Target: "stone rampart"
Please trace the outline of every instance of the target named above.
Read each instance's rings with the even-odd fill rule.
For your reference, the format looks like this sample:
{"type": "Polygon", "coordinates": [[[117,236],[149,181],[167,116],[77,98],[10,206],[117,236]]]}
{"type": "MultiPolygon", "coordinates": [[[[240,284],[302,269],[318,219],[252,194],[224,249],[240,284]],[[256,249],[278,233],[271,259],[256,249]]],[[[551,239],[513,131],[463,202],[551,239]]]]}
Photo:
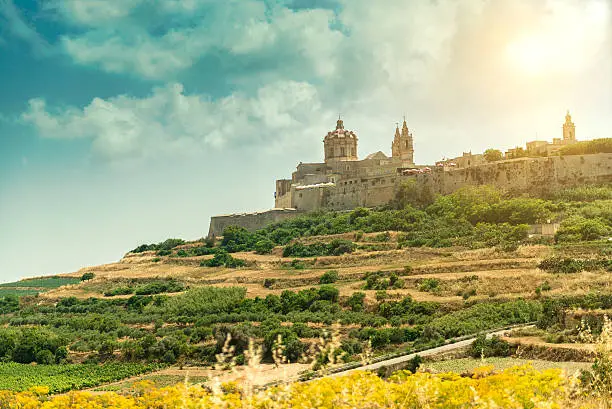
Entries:
{"type": "Polygon", "coordinates": [[[444,169],[436,168],[431,174],[417,175],[417,181],[431,187],[435,193],[444,194],[449,194],[464,186],[471,185],[491,185],[503,190],[513,192],[540,192],[546,189],[554,189],[578,186],[585,184],[595,184],[612,182],[612,153],[601,153],[599,154],[545,157],[537,158],[522,158],[491,163],[473,167],[454,169],[444,169]]]}
{"type": "Polygon", "coordinates": [[[255,231],[274,223],[299,216],[302,212],[290,208],[288,209],[272,209],[267,211],[248,213],[213,216],[211,218],[208,236],[213,237],[221,236],[225,228],[232,225],[242,226],[249,231],[255,231]]]}

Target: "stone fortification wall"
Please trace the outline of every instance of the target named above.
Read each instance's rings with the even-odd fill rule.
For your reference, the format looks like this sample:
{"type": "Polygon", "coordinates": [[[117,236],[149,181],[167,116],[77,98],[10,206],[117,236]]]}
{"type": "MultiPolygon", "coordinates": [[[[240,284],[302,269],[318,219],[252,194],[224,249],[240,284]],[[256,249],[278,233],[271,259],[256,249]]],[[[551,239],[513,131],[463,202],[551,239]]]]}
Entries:
{"type": "MultiPolygon", "coordinates": [[[[321,209],[336,210],[348,210],[358,207],[374,207],[384,205],[392,201],[399,185],[405,180],[414,179],[420,186],[430,188],[434,193],[449,194],[464,186],[473,185],[492,185],[504,191],[541,193],[547,190],[578,186],[586,184],[612,183],[612,152],[600,154],[513,159],[464,168],[435,167],[429,172],[410,175],[399,175],[396,164],[377,161],[350,162],[339,164],[329,176],[330,182],[306,186],[293,185],[296,174],[292,180],[282,180],[277,182],[276,206],[293,209],[275,209],[265,212],[238,215],[216,216],[211,219],[210,235],[220,235],[227,225],[240,225],[252,231],[276,222],[308,212],[321,209]]],[[[306,164],[298,168],[303,181],[306,175],[321,175],[323,164],[306,164]]],[[[313,181],[323,180],[319,177],[314,177],[313,181]]]]}
{"type": "Polygon", "coordinates": [[[450,170],[437,168],[431,174],[416,175],[417,181],[431,187],[435,193],[444,194],[449,194],[464,186],[471,185],[491,185],[507,191],[528,191],[537,192],[542,190],[577,186],[588,183],[604,183],[612,181],[612,154],[607,153],[600,154],[546,157],[538,158],[523,158],[503,161],[467,168],[454,169],[450,170]]]}
{"type": "Polygon", "coordinates": [[[213,237],[221,236],[225,227],[233,225],[241,226],[250,231],[255,231],[274,223],[299,216],[302,212],[295,209],[272,209],[267,211],[250,213],[236,214],[215,216],[211,218],[208,236],[213,237]]]}

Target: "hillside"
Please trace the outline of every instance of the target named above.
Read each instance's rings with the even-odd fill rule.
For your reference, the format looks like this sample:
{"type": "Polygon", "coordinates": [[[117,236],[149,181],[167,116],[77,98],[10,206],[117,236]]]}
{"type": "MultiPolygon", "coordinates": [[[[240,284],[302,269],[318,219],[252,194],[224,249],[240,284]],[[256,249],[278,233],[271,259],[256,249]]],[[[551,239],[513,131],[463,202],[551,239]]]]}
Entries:
{"type": "MultiPolygon", "coordinates": [[[[269,382],[283,375],[275,371],[273,362],[301,362],[288,367],[293,375],[343,363],[360,362],[365,355],[381,356],[430,348],[460,337],[515,324],[537,323],[537,328],[517,330],[498,341],[504,346],[483,344],[480,351],[463,350],[451,358],[485,355],[490,356],[538,358],[544,361],[591,362],[594,349],[579,337],[580,317],[587,317],[595,335],[602,329],[604,312],[612,308],[611,278],[612,189],[604,187],[565,191],[552,198],[512,198],[486,187],[464,189],[428,203],[409,203],[400,199],[395,209],[359,209],[345,213],[321,213],[287,221],[253,233],[237,228],[227,228],[222,239],[188,242],[178,239],[136,247],[116,263],[84,268],[71,274],[2,285],[0,295],[0,355],[14,374],[18,363],[61,364],[67,377],[84,371],[79,365],[116,365],[111,372],[94,373],[85,382],[40,378],[27,366],[23,370],[34,384],[42,379],[56,392],[108,383],[162,369],[150,379],[177,379],[191,371],[201,380],[224,375],[222,368],[214,367],[219,360],[240,365],[247,359],[250,338],[262,347],[263,360],[270,370],[269,382]],[[551,220],[561,223],[554,237],[529,233],[529,226],[551,220]]],[[[23,384],[0,384],[0,388],[27,389],[23,384]]]]}

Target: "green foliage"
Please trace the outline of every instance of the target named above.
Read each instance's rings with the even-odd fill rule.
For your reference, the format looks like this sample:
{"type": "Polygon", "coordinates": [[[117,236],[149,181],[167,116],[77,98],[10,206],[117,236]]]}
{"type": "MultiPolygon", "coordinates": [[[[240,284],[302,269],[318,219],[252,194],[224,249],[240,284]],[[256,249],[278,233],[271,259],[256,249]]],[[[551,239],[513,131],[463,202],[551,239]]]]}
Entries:
{"type": "Polygon", "coordinates": [[[598,200],[612,200],[612,186],[580,186],[578,187],[565,189],[555,192],[553,197],[557,200],[568,202],[592,202],[598,200]]]}
{"type": "Polygon", "coordinates": [[[283,257],[305,257],[328,256],[338,256],[346,253],[350,253],[354,251],[355,247],[354,243],[348,240],[338,239],[334,239],[329,243],[319,242],[307,245],[300,242],[293,243],[286,246],[283,252],[283,257]]]}
{"type": "Polygon", "coordinates": [[[74,284],[78,284],[81,280],[81,279],[69,277],[51,276],[47,277],[32,279],[27,279],[16,282],[10,283],[6,283],[0,284],[0,287],[9,287],[32,288],[51,289],[60,287],[66,285],[74,284]]]}
{"type": "Polygon", "coordinates": [[[603,221],[599,219],[591,219],[576,215],[568,218],[563,221],[555,235],[555,240],[558,242],[570,242],[594,240],[602,238],[610,234],[610,227],[603,221]]]}
{"type": "Polygon", "coordinates": [[[229,268],[233,268],[242,267],[246,265],[246,261],[233,257],[225,251],[217,251],[213,258],[208,260],[202,261],[200,265],[208,267],[219,267],[223,266],[229,268]]]}
{"type": "Polygon", "coordinates": [[[503,340],[499,336],[495,336],[488,338],[484,334],[480,334],[473,343],[469,346],[469,355],[475,358],[488,357],[506,357],[510,355],[511,351],[509,343],[503,340]]]}
{"type": "Polygon", "coordinates": [[[436,292],[440,290],[440,280],[433,278],[426,278],[421,281],[419,285],[419,290],[425,292],[436,292]]]}
{"type": "Polygon", "coordinates": [[[502,160],[503,159],[503,155],[501,151],[496,149],[488,149],[484,151],[483,155],[485,159],[489,162],[493,162],[502,160]]]}
{"type": "Polygon", "coordinates": [[[4,297],[0,297],[0,315],[4,314],[8,314],[19,310],[19,298],[14,295],[8,295],[4,297]]]}
{"type": "Polygon", "coordinates": [[[144,364],[111,363],[103,365],[92,364],[54,365],[39,365],[33,366],[14,363],[0,363],[0,390],[23,391],[35,386],[47,385],[50,393],[60,393],[75,389],[90,388],[105,383],[116,381],[158,369],[158,365],[144,364]]]}
{"type": "Polygon", "coordinates": [[[274,242],[273,242],[269,239],[264,239],[257,241],[254,246],[254,249],[257,254],[270,254],[274,248],[275,247],[274,242]]]}
{"type": "Polygon", "coordinates": [[[339,275],[337,271],[335,270],[325,272],[320,278],[319,281],[320,284],[331,284],[335,282],[339,279],[339,275]]]}
{"type": "Polygon", "coordinates": [[[170,279],[166,280],[158,280],[136,287],[134,291],[135,295],[151,295],[165,293],[173,293],[180,292],[185,290],[184,284],[174,279],[170,279]]]}
{"type": "Polygon", "coordinates": [[[459,242],[471,248],[476,248],[500,246],[506,245],[510,243],[517,243],[527,238],[528,234],[529,226],[523,224],[517,225],[513,225],[506,223],[501,224],[479,223],[474,228],[472,236],[467,237],[459,242]]]}
{"type": "Polygon", "coordinates": [[[245,228],[237,226],[228,226],[223,231],[223,238],[221,245],[225,250],[229,252],[248,251],[252,249],[256,242],[256,236],[245,229],[245,228]]]}
{"type": "Polygon", "coordinates": [[[423,208],[434,202],[435,198],[434,194],[430,187],[417,184],[416,180],[410,179],[412,180],[402,181],[402,182],[396,191],[394,199],[391,204],[391,206],[397,209],[402,209],[407,206],[411,206],[417,208],[423,208]]]}
{"type": "Polygon", "coordinates": [[[166,254],[168,251],[173,249],[176,247],[185,243],[183,239],[171,238],[156,244],[145,244],[141,245],[134,249],[129,252],[134,253],[141,253],[147,251],[161,251],[166,254]]]}
{"type": "Polygon", "coordinates": [[[369,272],[364,275],[364,278],[366,282],[364,288],[366,290],[384,290],[392,288],[394,289],[403,288],[404,284],[403,280],[399,279],[396,273],[386,273],[382,271],[378,271],[376,272],[369,272]]]}
{"type": "Polygon", "coordinates": [[[135,290],[131,287],[127,286],[120,286],[109,290],[108,290],[104,292],[104,296],[111,297],[111,296],[126,295],[133,294],[135,290]]]}
{"type": "Polygon", "coordinates": [[[335,287],[331,285],[321,285],[318,290],[318,299],[320,300],[324,300],[329,301],[333,303],[337,303],[339,295],[339,290],[335,287]]]}
{"type": "Polygon", "coordinates": [[[183,294],[172,297],[168,300],[164,308],[165,311],[174,316],[184,315],[187,316],[204,316],[208,314],[228,313],[238,306],[244,298],[246,294],[246,288],[240,287],[201,287],[192,289],[183,294]]]}
{"type": "Polygon", "coordinates": [[[608,271],[612,271],[612,259],[577,259],[569,258],[553,257],[542,260],[538,265],[538,268],[548,272],[566,274],[576,273],[584,270],[593,271],[600,269],[604,269],[608,271]]]}
{"type": "Polygon", "coordinates": [[[85,272],[81,277],[81,281],[88,281],[93,279],[94,277],[95,279],[95,274],[92,272],[85,272]]]}
{"type": "Polygon", "coordinates": [[[0,329],[0,360],[11,360],[15,362],[28,364],[34,362],[42,364],[49,364],[55,362],[55,354],[60,347],[65,347],[67,341],[53,332],[43,328],[22,328],[17,330],[10,328],[6,329],[0,329]]]}
{"type": "Polygon", "coordinates": [[[39,292],[38,290],[18,289],[10,288],[6,287],[8,288],[0,288],[0,297],[10,297],[15,296],[13,297],[32,296],[36,296],[39,292]]]}
{"type": "Polygon", "coordinates": [[[487,329],[499,327],[512,324],[531,322],[538,320],[542,313],[542,307],[540,303],[536,301],[517,300],[504,303],[481,303],[443,316],[433,320],[424,327],[423,332],[429,339],[446,339],[476,333],[487,329]]]}
{"type": "Polygon", "coordinates": [[[565,146],[561,148],[560,153],[562,155],[579,155],[601,153],[612,153],[612,138],[601,138],[599,139],[595,139],[588,141],[581,141],[574,144],[565,146]]]}
{"type": "Polygon", "coordinates": [[[366,294],[362,292],[355,292],[347,299],[346,303],[346,306],[355,312],[359,312],[363,311],[366,294]]]}

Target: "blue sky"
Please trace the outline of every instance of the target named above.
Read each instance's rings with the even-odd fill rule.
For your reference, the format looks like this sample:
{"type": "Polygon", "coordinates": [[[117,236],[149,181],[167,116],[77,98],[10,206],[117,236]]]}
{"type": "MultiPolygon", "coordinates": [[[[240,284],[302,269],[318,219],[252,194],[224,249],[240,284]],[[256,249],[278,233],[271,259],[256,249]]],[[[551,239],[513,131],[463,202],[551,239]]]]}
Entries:
{"type": "Polygon", "coordinates": [[[415,136],[416,162],[423,163],[492,147],[504,149],[535,139],[559,137],[565,109],[572,110],[579,140],[612,136],[612,54],[610,2],[606,0],[244,0],[44,0],[0,0],[0,282],[27,276],[73,271],[83,266],[113,261],[140,243],[159,241],[168,237],[199,238],[207,233],[209,217],[213,214],[266,209],[273,205],[274,179],[289,176],[297,163],[322,159],[321,141],[341,111],[347,127],[359,133],[361,157],[378,150],[389,153],[395,123],[405,115],[415,136]]]}

